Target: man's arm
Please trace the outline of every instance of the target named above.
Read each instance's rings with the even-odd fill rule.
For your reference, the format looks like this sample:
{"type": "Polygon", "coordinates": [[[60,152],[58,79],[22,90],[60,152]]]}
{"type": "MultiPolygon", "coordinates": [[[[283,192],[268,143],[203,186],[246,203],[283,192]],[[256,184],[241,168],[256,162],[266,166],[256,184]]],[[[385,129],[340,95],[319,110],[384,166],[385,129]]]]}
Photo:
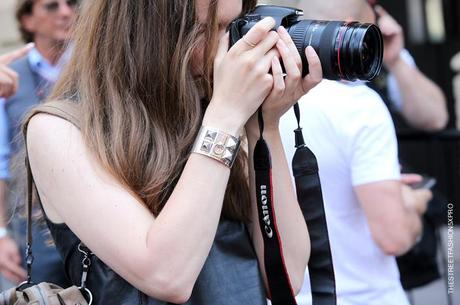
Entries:
{"type": "Polygon", "coordinates": [[[415,242],[421,231],[421,221],[420,216],[426,209],[426,204],[432,193],[426,190],[414,191],[402,183],[410,184],[418,181],[409,181],[405,175],[401,177],[398,156],[398,146],[394,126],[387,108],[377,94],[369,89],[368,94],[360,99],[356,98],[358,110],[354,115],[354,120],[359,127],[353,131],[350,140],[352,144],[350,150],[351,156],[350,167],[353,189],[364,212],[373,238],[377,245],[386,253],[390,255],[399,255],[407,251],[415,242]]]}
{"type": "Polygon", "coordinates": [[[367,218],[373,239],[384,252],[389,255],[398,256],[407,252],[416,242],[421,233],[422,229],[421,217],[426,209],[427,202],[431,199],[431,192],[427,190],[413,190],[399,181],[393,180],[389,180],[357,186],[354,189],[360,203],[363,208],[367,218]]]}
{"type": "Polygon", "coordinates": [[[401,54],[404,48],[404,40],[403,31],[400,25],[382,7],[377,6],[376,11],[379,18],[378,24],[384,36],[385,51],[384,56],[384,64],[395,79],[402,99],[402,114],[409,124],[417,128],[428,131],[437,131],[443,129],[446,125],[448,121],[448,114],[445,96],[437,85],[429,79],[419,70],[404,60],[401,54]]]}
{"type": "Polygon", "coordinates": [[[395,78],[402,98],[402,115],[411,126],[427,131],[438,131],[444,129],[448,121],[448,115],[445,96],[437,85],[420,72],[416,67],[412,67],[399,56],[398,60],[388,69],[395,78]]]}

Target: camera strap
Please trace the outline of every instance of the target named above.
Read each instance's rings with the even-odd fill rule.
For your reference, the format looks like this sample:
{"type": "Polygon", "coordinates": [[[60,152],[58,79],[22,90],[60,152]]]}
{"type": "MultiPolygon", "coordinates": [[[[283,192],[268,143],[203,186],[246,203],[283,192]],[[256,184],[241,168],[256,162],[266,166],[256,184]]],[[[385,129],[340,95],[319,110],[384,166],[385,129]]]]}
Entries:
{"type": "Polygon", "coordinates": [[[292,162],[292,167],[296,185],[297,197],[309,231],[311,246],[311,252],[308,265],[313,305],[336,305],[336,291],[335,278],[327,224],[317,160],[313,152],[306,146],[300,125],[300,112],[299,105],[295,103],[294,110],[298,127],[295,131],[295,142],[296,150],[292,162]]]}
{"type": "MultiPolygon", "coordinates": [[[[298,128],[295,131],[296,152],[292,162],[293,173],[296,181],[297,197],[310,234],[311,246],[311,254],[308,266],[310,275],[313,305],[336,305],[336,297],[335,281],[326,220],[316,157],[305,144],[300,126],[300,113],[298,103],[294,108],[298,124],[298,128]]],[[[260,136],[254,151],[254,163],[256,186],[256,194],[259,218],[259,223],[264,242],[264,249],[265,269],[268,281],[272,305],[297,305],[284,260],[282,244],[277,225],[274,207],[270,152],[267,144],[263,137],[264,125],[262,112],[260,108],[258,113],[260,136]]]]}
{"type": "Polygon", "coordinates": [[[297,305],[285,264],[280,236],[277,226],[273,198],[272,173],[270,152],[267,144],[263,137],[264,124],[261,107],[258,112],[260,137],[255,147],[254,154],[254,163],[257,205],[259,217],[259,223],[264,242],[264,253],[265,271],[267,276],[270,296],[273,305],[297,305]]]}

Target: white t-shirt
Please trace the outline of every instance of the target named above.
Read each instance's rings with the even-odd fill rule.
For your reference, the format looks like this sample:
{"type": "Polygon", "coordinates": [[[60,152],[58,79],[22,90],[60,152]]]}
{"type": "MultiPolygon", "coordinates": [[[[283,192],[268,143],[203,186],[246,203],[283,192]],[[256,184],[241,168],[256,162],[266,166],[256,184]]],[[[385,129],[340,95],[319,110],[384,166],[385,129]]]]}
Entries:
{"type": "MultiPolygon", "coordinates": [[[[397,153],[397,142],[393,124],[389,112],[378,94],[362,83],[349,83],[325,80],[300,100],[301,114],[301,123],[307,145],[316,155],[318,160],[336,279],[338,298],[338,305],[409,305],[399,280],[399,272],[394,257],[386,255],[377,245],[372,238],[365,214],[353,190],[354,186],[385,180],[400,180],[400,174],[397,153]]],[[[293,110],[282,117],[280,128],[288,160],[292,160],[295,151],[293,130],[297,128],[293,110]]],[[[306,274],[305,284],[298,298],[299,305],[311,304],[308,274],[306,274]]]]}

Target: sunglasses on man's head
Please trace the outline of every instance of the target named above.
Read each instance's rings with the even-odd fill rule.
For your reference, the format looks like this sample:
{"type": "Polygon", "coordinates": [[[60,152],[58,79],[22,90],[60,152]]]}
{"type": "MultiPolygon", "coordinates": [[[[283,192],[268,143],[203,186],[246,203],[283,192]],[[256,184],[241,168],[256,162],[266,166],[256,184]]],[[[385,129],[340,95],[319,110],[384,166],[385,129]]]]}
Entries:
{"type": "Polygon", "coordinates": [[[78,5],[79,1],[77,0],[67,0],[63,2],[59,1],[52,1],[44,4],[43,7],[48,13],[54,13],[58,11],[62,3],[63,6],[64,4],[65,3],[68,7],[73,8],[74,8],[78,5]]]}

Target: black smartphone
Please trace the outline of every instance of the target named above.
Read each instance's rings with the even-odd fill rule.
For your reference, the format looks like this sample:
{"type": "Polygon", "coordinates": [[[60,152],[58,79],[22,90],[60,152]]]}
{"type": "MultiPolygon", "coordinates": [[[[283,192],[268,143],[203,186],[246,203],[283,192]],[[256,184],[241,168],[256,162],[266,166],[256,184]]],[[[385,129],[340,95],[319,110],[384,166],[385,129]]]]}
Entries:
{"type": "Polygon", "coordinates": [[[413,189],[430,189],[434,187],[436,185],[437,181],[435,178],[427,176],[423,176],[423,177],[422,181],[412,184],[409,186],[413,189]]]}

